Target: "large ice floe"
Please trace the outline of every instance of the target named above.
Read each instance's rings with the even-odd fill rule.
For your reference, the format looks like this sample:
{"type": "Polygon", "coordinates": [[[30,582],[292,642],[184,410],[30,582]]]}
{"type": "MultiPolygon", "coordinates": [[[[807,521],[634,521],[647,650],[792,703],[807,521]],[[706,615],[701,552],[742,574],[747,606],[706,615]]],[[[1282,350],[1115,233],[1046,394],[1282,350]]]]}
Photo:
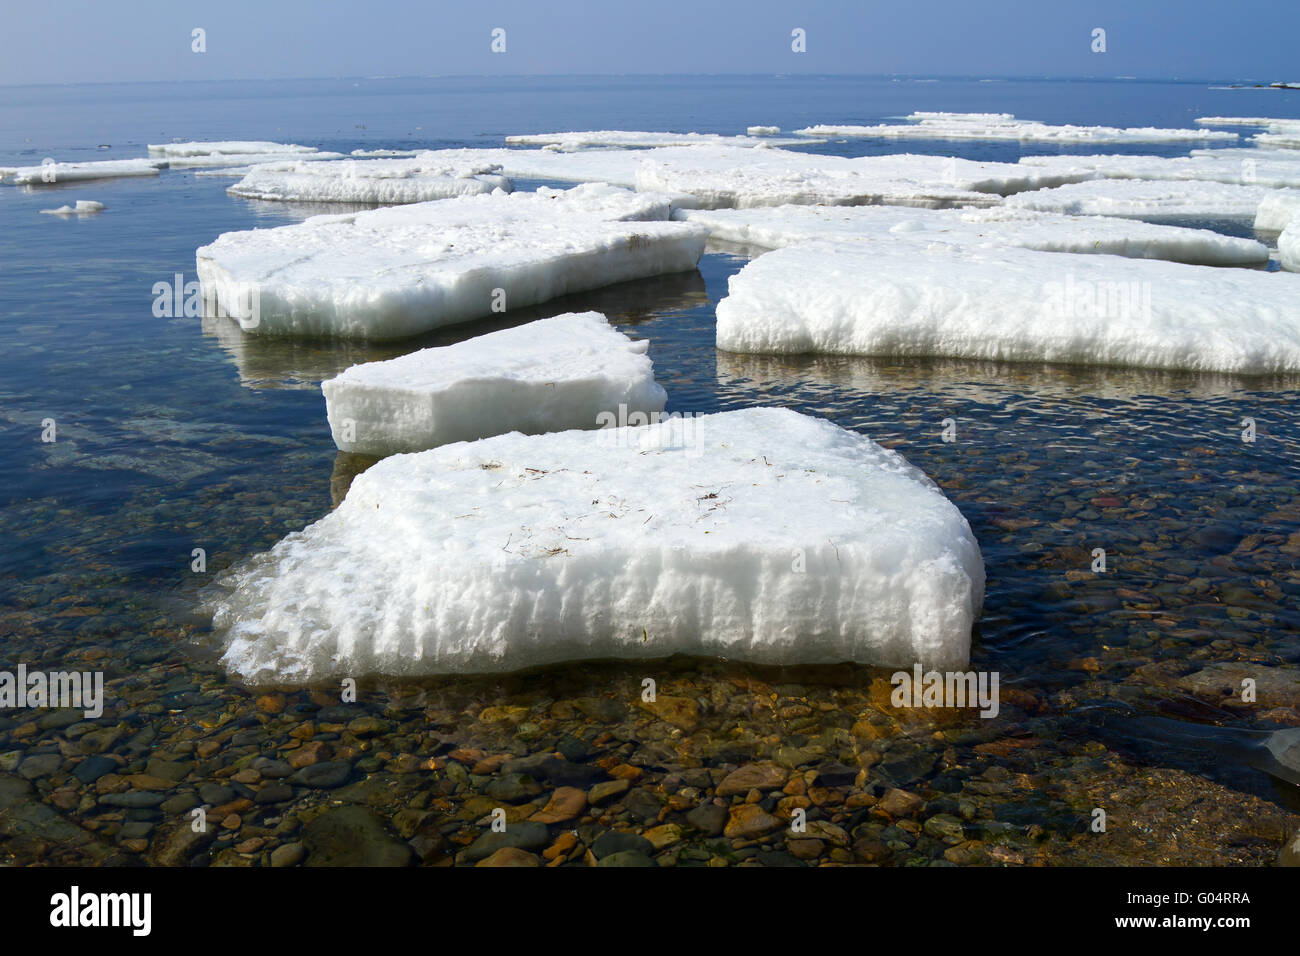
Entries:
{"type": "Polygon", "coordinates": [[[728,135],[696,132],[678,133],[612,130],[512,135],[506,137],[505,142],[511,145],[525,145],[544,146],[554,150],[566,152],[594,149],[623,148],[649,148],[691,145],[706,145],[748,148],[808,144],[808,138],[795,138],[780,140],[770,138],[781,131],[776,129],[760,138],[755,135],[728,135]]]}
{"type": "Polygon", "coordinates": [[[103,204],[97,201],[89,200],[77,200],[74,205],[66,205],[53,209],[46,209],[38,211],[42,214],[54,215],[62,217],[69,217],[75,215],[87,215],[99,213],[105,208],[103,204]]]}
{"type": "Polygon", "coordinates": [[[1254,270],[1226,270],[1152,260],[933,243],[927,247],[893,242],[811,243],[790,246],[758,257],[729,279],[729,293],[717,306],[717,347],[730,352],[818,353],[1108,365],[1257,374],[1300,371],[1300,276],[1254,270]]]}
{"type": "Polygon", "coordinates": [[[906,164],[896,162],[872,163],[849,158],[773,149],[742,149],[706,146],[685,146],[646,153],[635,174],[638,190],[664,192],[679,198],[679,204],[710,208],[769,206],[791,204],[858,205],[884,204],[936,208],[964,205],[991,205],[998,200],[984,193],[926,179],[928,169],[920,176],[906,174],[906,164]]]}
{"type": "Polygon", "coordinates": [[[103,179],[155,176],[159,175],[159,162],[146,159],[116,160],[77,162],[45,162],[40,165],[20,167],[6,167],[0,171],[0,182],[16,185],[42,186],[103,179]]]}
{"type": "Polygon", "coordinates": [[[907,116],[908,124],[884,124],[871,126],[819,124],[795,131],[799,135],[827,137],[908,138],[917,139],[976,140],[1064,143],[1132,143],[1238,141],[1238,133],[1199,129],[1121,128],[1100,126],[1050,125],[1039,121],[1018,119],[1012,114],[918,112],[907,116]]]}
{"type": "Polygon", "coordinates": [[[245,330],[261,334],[312,337],[398,338],[625,280],[694,269],[708,236],[702,226],[664,221],[672,210],[667,196],[634,193],[604,184],[589,184],[566,190],[543,188],[531,193],[496,193],[313,218],[298,224],[225,234],[196,252],[197,270],[205,298],[238,320],[245,330]]]}
{"type": "Polygon", "coordinates": [[[269,162],[282,162],[344,159],[344,154],[319,150],[313,147],[264,141],[192,141],[166,144],[151,144],[147,147],[151,156],[165,161],[169,167],[175,169],[201,167],[234,167],[269,162]]]}
{"type": "Polygon", "coordinates": [[[1141,219],[1184,218],[1212,219],[1253,218],[1259,205],[1273,190],[1268,187],[1208,181],[1124,180],[1109,179],[1083,182],[1009,196],[1005,201],[1008,207],[1072,215],[1107,216],[1141,219]]]}
{"type": "Polygon", "coordinates": [[[646,340],[634,341],[609,325],[603,314],[566,314],[483,335],[448,346],[424,349],[390,360],[353,366],[337,377],[322,383],[332,435],[338,449],[380,457],[515,431],[527,434],[598,427],[605,412],[647,420],[664,409],[667,394],[655,381],[646,340]]]}
{"type": "Polygon", "coordinates": [[[1244,149],[1214,149],[1210,150],[1194,150],[1190,156],[1169,158],[1149,155],[1125,155],[1029,156],[1018,159],[1020,164],[1044,169],[1067,170],[1089,169],[1104,178],[1117,179],[1173,180],[1197,180],[1266,187],[1300,187],[1300,151],[1244,149]]]}
{"type": "Polygon", "coordinates": [[[430,158],[430,154],[417,158],[319,161],[254,165],[242,180],[226,190],[232,195],[265,200],[370,204],[394,204],[415,203],[490,192],[497,187],[509,191],[513,185],[501,172],[499,165],[481,162],[449,163],[430,158]]]}
{"type": "Polygon", "coordinates": [[[1163,259],[1198,264],[1232,266],[1256,265],[1268,262],[1269,248],[1258,241],[1223,235],[1213,231],[1092,216],[1066,216],[1005,207],[935,210],[888,206],[828,207],[814,206],[785,206],[744,209],[677,210],[673,217],[707,226],[713,239],[768,250],[812,240],[844,241],[887,240],[903,243],[1011,246],[1044,251],[1163,259]]]}
{"type": "Polygon", "coordinates": [[[357,477],[338,509],[222,578],[209,604],[226,645],[223,663],[249,681],[308,681],[334,675],[500,672],[579,659],[650,659],[680,653],[773,664],[856,662],[881,666],[961,668],[968,662],[971,629],[983,602],[984,570],[979,548],[962,514],[920,470],[863,436],[788,409],[754,408],[692,418],[674,417],[646,426],[525,436],[515,433],[385,459],[357,477]]]}
{"type": "Polygon", "coordinates": [[[1278,189],[1270,192],[1262,200],[1256,210],[1254,228],[1260,232],[1280,232],[1294,219],[1300,216],[1300,189],[1278,189]]]}

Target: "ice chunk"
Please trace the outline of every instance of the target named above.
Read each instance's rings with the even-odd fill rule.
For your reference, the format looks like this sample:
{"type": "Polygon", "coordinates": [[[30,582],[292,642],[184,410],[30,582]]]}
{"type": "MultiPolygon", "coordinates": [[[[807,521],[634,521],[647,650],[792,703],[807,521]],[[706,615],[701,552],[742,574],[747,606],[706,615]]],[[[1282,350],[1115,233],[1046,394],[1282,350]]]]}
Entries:
{"type": "Polygon", "coordinates": [[[1281,233],[1278,240],[1279,260],[1283,267],[1294,272],[1300,272],[1300,218],[1295,218],[1281,233]]]}
{"type": "Polygon", "coordinates": [[[252,332],[275,335],[397,338],[625,280],[692,269],[702,252],[707,231],[691,224],[645,220],[666,219],[671,208],[667,197],[634,193],[601,184],[589,184],[565,191],[543,188],[534,193],[497,193],[307,219],[300,224],[225,234],[197,251],[197,270],[206,297],[252,332]]]}
{"type": "Polygon", "coordinates": [[[385,159],[263,164],[254,166],[242,180],[227,190],[231,195],[265,200],[370,204],[393,204],[414,203],[490,192],[497,187],[510,191],[512,185],[497,165],[485,163],[448,163],[429,158],[431,154],[411,159],[385,159]]]}
{"type": "Polygon", "coordinates": [[[778,126],[771,126],[758,125],[746,127],[748,136],[775,136],[781,134],[781,128],[778,126]]]}
{"type": "Polygon", "coordinates": [[[1203,181],[1117,180],[1096,180],[1014,195],[1005,200],[1007,207],[1053,212],[1071,215],[1109,216],[1135,218],[1194,218],[1205,219],[1252,218],[1259,204],[1272,190],[1267,187],[1203,181]]]}
{"type": "Polygon", "coordinates": [[[845,241],[888,240],[926,244],[937,241],[967,245],[1001,245],[1048,251],[1164,259],[1190,263],[1231,266],[1267,263],[1270,253],[1264,244],[1207,230],[1120,220],[1097,216],[1077,217],[1006,208],[933,210],[890,206],[835,207],[783,206],[735,210],[679,210],[674,217],[707,226],[713,239],[771,249],[811,240],[845,241]]]}
{"type": "Polygon", "coordinates": [[[479,336],[450,346],[423,349],[391,360],[354,366],[322,385],[332,434],[338,449],[379,457],[516,431],[527,434],[597,427],[603,413],[647,416],[663,411],[667,394],[655,381],[646,341],[633,341],[608,324],[603,314],[566,314],[479,336]]]}
{"type": "Polygon", "coordinates": [[[382,148],[374,149],[355,149],[349,154],[354,157],[363,158],[408,158],[418,156],[421,150],[398,150],[382,148]]]}
{"type": "Polygon", "coordinates": [[[1019,164],[1049,169],[1089,168],[1105,178],[1120,179],[1173,180],[1198,180],[1269,187],[1300,186],[1300,153],[1283,150],[1229,149],[1192,151],[1192,156],[1171,158],[1139,155],[1030,156],[1020,158],[1019,164]]]}
{"type": "Polygon", "coordinates": [[[1290,121],[1273,118],[1258,117],[1211,116],[1195,118],[1194,123],[1205,125],[1235,125],[1265,127],[1275,123],[1290,121]]]}
{"type": "Polygon", "coordinates": [[[1300,371],[1300,276],[1254,270],[1225,270],[1158,261],[935,243],[923,250],[910,243],[805,243],[757,257],[729,280],[729,294],[717,305],[717,346],[726,351],[894,356],[934,356],[966,359],[1112,365],[1257,374],[1300,371]]]}
{"type": "Polygon", "coordinates": [[[771,206],[791,204],[858,205],[884,204],[939,208],[966,204],[987,205],[996,202],[987,195],[943,184],[930,183],[899,175],[896,165],[886,168],[850,158],[771,149],[743,149],[703,146],[688,146],[651,152],[637,169],[636,184],[639,190],[664,192],[677,196],[692,196],[700,208],[771,206]]]}
{"type": "MultiPolygon", "coordinates": [[[[506,143],[512,145],[540,145],[564,152],[571,152],[592,149],[671,147],[689,145],[706,145],[745,148],[808,144],[808,139],[775,140],[768,138],[757,138],[752,133],[748,136],[736,136],[697,132],[679,133],[604,130],[599,131],[568,132],[506,136],[506,143]]],[[[763,127],[777,133],[779,129],[763,127]]]]}
{"type": "Polygon", "coordinates": [[[1011,114],[915,113],[906,118],[915,121],[913,125],[816,125],[795,131],[799,135],[849,137],[937,139],[967,139],[1030,142],[1075,143],[1128,143],[1238,141],[1239,135],[1233,132],[1191,129],[1119,128],[1100,126],[1050,125],[1038,121],[1017,119],[1011,114]]]}
{"type": "Polygon", "coordinates": [[[1260,203],[1256,211],[1254,226],[1255,230],[1261,232],[1280,232],[1294,219],[1300,215],[1300,190],[1280,189],[1269,192],[1260,203]]]}
{"type": "Polygon", "coordinates": [[[620,149],[590,150],[570,153],[541,149],[517,149],[492,148],[488,149],[451,149],[431,151],[423,155],[434,161],[452,164],[475,163],[499,165],[504,175],[512,178],[590,183],[600,182],[631,188],[635,186],[637,168],[647,156],[657,152],[653,150],[624,150],[620,149]]]}
{"type": "Polygon", "coordinates": [[[681,653],[771,664],[854,662],[892,667],[964,668],[985,585],[982,557],[967,521],[920,470],[863,436],[787,409],[753,408],[643,426],[529,436],[510,434],[385,459],[357,477],[339,509],[226,576],[209,605],[225,642],[224,665],[250,681],[310,681],[333,675],[500,672],[581,659],[650,659],[681,653]]]}
{"type": "Polygon", "coordinates": [[[910,154],[858,157],[851,161],[860,169],[882,177],[914,180],[933,185],[945,185],[956,189],[1003,195],[1046,188],[1098,178],[1100,174],[1091,169],[1062,167],[1038,168],[1012,163],[973,161],[956,157],[910,154]]]}
{"type": "Polygon", "coordinates": [[[160,162],[145,159],[117,160],[78,162],[49,162],[39,165],[4,169],[0,180],[16,185],[56,185],[70,182],[158,175],[160,162]]]}
{"type": "Polygon", "coordinates": [[[67,205],[54,209],[40,210],[40,213],[53,215],[66,216],[98,213],[104,209],[104,205],[100,202],[87,200],[77,200],[74,206],[67,205]]]}

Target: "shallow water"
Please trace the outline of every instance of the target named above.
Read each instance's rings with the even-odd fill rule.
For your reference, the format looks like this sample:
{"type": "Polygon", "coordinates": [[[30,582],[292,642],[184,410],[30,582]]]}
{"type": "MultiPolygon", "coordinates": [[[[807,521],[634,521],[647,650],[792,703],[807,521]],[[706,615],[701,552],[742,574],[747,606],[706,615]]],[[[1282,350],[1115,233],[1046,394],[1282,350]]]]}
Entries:
{"type": "MultiPolygon", "coordinates": [[[[771,757],[810,773],[832,761],[873,767],[876,791],[890,783],[927,794],[936,812],[961,815],[976,846],[966,858],[932,833],[869,832],[888,862],[989,862],[992,845],[1027,862],[1154,862],[1173,845],[1208,862],[1268,862],[1275,828],[1296,827],[1261,774],[1169,751],[1155,757],[1097,729],[1096,714],[1110,707],[1241,727],[1297,725],[1296,665],[1300,663],[1300,381],[1042,366],[727,355],[713,348],[713,307],[745,259],[714,250],[694,272],[615,286],[407,342],[379,345],[267,342],[245,337],[226,318],[155,318],[153,284],[193,275],[193,250],[224,231],[294,222],[313,210],[226,197],[228,180],[167,172],[160,177],[35,190],[0,189],[0,540],[0,666],[92,667],[106,671],[123,773],[159,753],[194,762],[190,785],[299,746],[289,732],[307,721],[354,759],[352,788],[387,781],[394,811],[416,799],[453,822],[442,827],[451,842],[471,839],[477,806],[441,776],[416,788],[409,765],[459,746],[525,755],[578,739],[599,754],[644,769],[638,786],[671,793],[664,778],[771,757]],[[703,413],[758,404],[784,404],[860,431],[901,453],[932,476],[969,519],[990,575],[971,666],[1001,673],[1004,712],[991,722],[966,714],[901,719],[881,704],[880,673],[861,668],[764,671],[721,662],[674,660],[651,666],[663,694],[697,702],[694,726],[666,724],[636,707],[646,665],[593,664],[485,680],[363,681],[357,711],[394,721],[378,736],[331,729],[330,688],[290,689],[280,711],[225,678],[196,601],[212,575],[325,514],[368,461],[334,451],[317,383],[348,366],[563,311],[597,309],[632,336],[646,338],[671,411],[703,413]],[[1149,820],[1094,846],[1078,844],[1097,786],[1121,792],[1130,817],[1178,815],[1170,794],[1259,820],[1260,836],[1234,843],[1208,814],[1163,833],[1149,820]],[[36,213],[84,197],[106,203],[102,215],[64,220],[36,213]],[[1229,692],[1242,671],[1271,690],[1246,707],[1229,692]],[[206,572],[191,571],[193,549],[206,550],[206,572]],[[57,442],[40,440],[46,418],[57,422],[57,442]],[[1095,548],[1106,549],[1106,573],[1092,572],[1095,548]],[[942,441],[943,420],[956,421],[957,441],[942,441]],[[1242,440],[1243,418],[1256,421],[1255,441],[1242,440]]],[[[97,141],[114,144],[103,156],[142,155],[144,142],[171,138],[277,138],[333,148],[498,144],[504,134],[554,128],[676,128],[735,133],[749,123],[875,122],[916,109],[999,109],[1050,121],[1183,126],[1198,114],[1260,113],[1259,101],[1183,85],[830,82],[810,108],[808,80],[617,81],[550,81],[546,97],[516,81],[449,81],[451,89],[368,83],[273,84],[275,97],[252,100],[243,84],[127,90],[29,88],[0,107],[0,163],[66,155],[97,141]]],[[[106,809],[68,776],[71,764],[34,779],[35,798],[57,806],[90,834],[83,846],[27,835],[6,847],[13,861],[155,858],[166,812],[106,809]],[[155,824],[143,848],[121,834],[130,821],[155,824]]],[[[39,712],[0,719],[0,751],[14,759],[63,752],[69,732],[38,725],[39,712]]],[[[332,792],[306,787],[245,825],[274,832],[282,818],[305,817],[332,792]]],[[[906,143],[904,149],[1014,160],[1014,145],[906,143]]],[[[212,844],[213,858],[263,860],[273,845],[237,852],[233,834],[212,844]]],[[[628,811],[617,800],[588,826],[626,827],[628,811]]],[[[819,148],[855,153],[900,151],[899,145],[845,142],[819,148]]],[[[749,849],[686,848],[738,862],[749,849]]],[[[1205,224],[1248,236],[1248,224],[1205,224]]]]}

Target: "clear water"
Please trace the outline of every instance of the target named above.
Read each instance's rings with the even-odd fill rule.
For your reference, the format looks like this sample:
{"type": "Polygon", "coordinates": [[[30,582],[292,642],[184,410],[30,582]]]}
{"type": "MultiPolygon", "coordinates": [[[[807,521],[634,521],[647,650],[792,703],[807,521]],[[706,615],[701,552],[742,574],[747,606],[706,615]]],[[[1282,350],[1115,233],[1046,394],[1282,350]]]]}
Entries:
{"type": "MultiPolygon", "coordinates": [[[[598,308],[629,333],[646,338],[671,410],[706,412],[755,404],[783,404],[832,419],[897,449],[935,478],[968,518],[983,548],[990,578],[974,663],[1041,697],[1069,690],[1079,704],[1120,697],[1148,712],[1174,712],[1241,726],[1271,726],[1279,712],[1225,708],[1140,676],[1140,667],[1164,660],[1238,662],[1291,671],[1300,660],[1300,413],[1293,381],[1038,366],[729,356],[713,349],[713,307],[744,260],[715,250],[691,273],[616,286],[505,317],[508,323],[573,309],[598,308]],[[1086,573],[1095,547],[1108,550],[1108,575],[1086,573]],[[939,440],[944,418],[959,422],[957,443],[939,440]],[[1257,441],[1241,441],[1241,419],[1257,420],[1257,441]]],[[[366,462],[335,453],[317,383],[348,365],[477,334],[490,325],[467,326],[384,347],[251,341],[225,321],[153,317],[153,284],[193,275],[194,249],[226,231],[296,222],[302,208],[229,198],[226,180],[177,171],[159,177],[0,192],[0,665],[52,661],[90,647],[119,680],[162,652],[180,669],[222,676],[204,650],[205,621],[194,613],[196,591],[210,575],[322,516],[366,462]],[[65,220],[36,213],[81,198],[104,202],[102,215],[65,220]],[[207,575],[190,572],[194,548],[207,551],[207,575]],[[57,422],[57,442],[40,440],[44,419],[57,422]]],[[[368,80],[11,88],[0,93],[0,165],[143,156],[145,144],[176,139],[274,139],[343,151],[380,147],[498,146],[510,133],[593,128],[658,129],[737,133],[750,124],[873,123],[918,110],[1004,111],[1052,122],[1185,126],[1204,114],[1300,116],[1300,97],[1139,82],[905,81],[885,78],[617,78],[368,80]]],[[[1023,151],[1014,144],[908,142],[905,150],[1014,161],[1023,151]]],[[[848,140],[811,148],[850,155],[900,151],[898,144],[848,140]]],[[[1129,151],[1180,154],[1179,147],[1141,146],[1129,151]]],[[[1072,716],[1062,712],[1055,729],[1069,734],[1072,716]]],[[[1248,224],[1219,226],[1249,235],[1248,224]]]]}

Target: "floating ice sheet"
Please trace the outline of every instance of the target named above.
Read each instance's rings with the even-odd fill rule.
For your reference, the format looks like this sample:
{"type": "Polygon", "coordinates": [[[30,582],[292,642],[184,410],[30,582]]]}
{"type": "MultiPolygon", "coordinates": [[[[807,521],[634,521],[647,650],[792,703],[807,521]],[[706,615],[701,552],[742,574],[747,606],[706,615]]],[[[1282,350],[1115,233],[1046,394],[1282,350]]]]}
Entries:
{"type": "Polygon", "coordinates": [[[66,205],[53,209],[40,210],[41,214],[64,216],[81,215],[98,213],[104,209],[104,205],[100,202],[88,200],[77,200],[75,205],[66,205]]]}
{"type": "Polygon", "coordinates": [[[534,193],[497,193],[307,219],[300,224],[226,234],[196,252],[197,268],[205,296],[249,331],[274,335],[397,338],[629,279],[694,269],[707,237],[702,226],[662,221],[671,212],[668,197],[635,193],[602,184],[589,184],[569,190],[540,189],[534,193]]]}
{"type": "Polygon", "coordinates": [[[815,125],[796,131],[799,135],[881,138],[950,139],[1067,143],[1129,143],[1238,141],[1238,133],[1197,129],[1121,128],[1100,126],[1050,125],[1038,121],[1017,119],[1011,114],[965,113],[914,113],[906,118],[915,122],[909,125],[882,124],[873,126],[851,125],[815,125]]]}
{"type": "Polygon", "coordinates": [[[843,157],[810,154],[777,149],[742,149],[706,146],[686,146],[649,153],[636,171],[637,189],[692,197],[699,208],[771,206],[789,204],[859,205],[885,204],[937,208],[970,204],[987,206],[997,201],[982,193],[900,174],[901,163],[874,164],[843,157]]]}
{"type": "Polygon", "coordinates": [[[1268,187],[1206,181],[1142,180],[1124,180],[1108,179],[1078,183],[1010,196],[1005,201],[1008,207],[1074,215],[1105,216],[1135,218],[1195,218],[1206,219],[1253,218],[1259,205],[1273,190],[1268,187]]]}
{"type": "Polygon", "coordinates": [[[159,175],[159,161],[144,159],[127,159],[87,162],[53,162],[32,166],[0,169],[0,181],[16,185],[55,185],[78,181],[149,176],[159,175]]]}
{"type": "Polygon", "coordinates": [[[754,408],[644,426],[530,436],[511,434],[386,459],[356,478],[339,509],[226,576],[209,606],[226,643],[225,666],[251,681],[308,681],[339,674],[424,674],[505,671],[580,659],[647,659],[682,653],[772,664],[855,662],[891,667],[962,668],[968,661],[971,628],[982,604],[985,569],[968,522],[921,471],[862,436],[789,410],[754,408]]]}
{"type": "Polygon", "coordinates": [[[390,360],[353,366],[335,378],[322,383],[332,435],[338,449],[379,457],[400,452],[415,452],[458,441],[473,440],[512,431],[528,434],[598,427],[603,413],[646,416],[663,411],[667,394],[655,381],[646,340],[634,341],[609,325],[602,314],[590,312],[562,315],[483,335],[449,346],[424,349],[390,360]]]}
{"type": "Polygon", "coordinates": [[[1261,374],[1300,371],[1300,276],[1254,270],[1218,269],[1158,261],[935,243],[924,249],[901,243],[815,243],[791,246],[758,257],[729,279],[729,294],[717,305],[717,346],[733,352],[808,353],[1069,363],[1261,374]]]}
{"type": "Polygon", "coordinates": [[[882,240],[927,244],[935,241],[968,245],[1012,246],[1043,251],[1117,255],[1138,258],[1154,258],[1200,264],[1233,266],[1263,264],[1270,258],[1267,246],[1253,240],[1227,236],[1211,231],[1093,216],[1069,216],[1006,208],[933,210],[888,206],[835,207],[783,206],[748,209],[679,210],[674,217],[706,226],[714,239],[771,249],[811,240],[847,241],[882,240]]]}
{"type": "Polygon", "coordinates": [[[512,185],[497,165],[479,162],[446,163],[428,155],[416,158],[325,161],[265,164],[252,167],[243,179],[228,189],[230,194],[247,198],[299,202],[327,202],[369,204],[405,204],[490,192],[496,188],[511,189],[512,185]]]}
{"type": "Polygon", "coordinates": [[[688,145],[707,145],[745,148],[808,144],[809,140],[805,138],[778,140],[770,139],[779,129],[764,127],[760,129],[775,129],[774,133],[763,134],[769,138],[759,138],[755,135],[737,136],[695,132],[679,133],[610,130],[516,135],[506,136],[506,143],[512,145],[539,145],[565,152],[593,149],[670,147],[688,145]]]}
{"type": "Polygon", "coordinates": [[[1133,155],[1039,156],[1020,157],[1019,164],[1047,169],[1091,169],[1103,177],[1116,179],[1179,180],[1196,180],[1269,187],[1300,186],[1300,152],[1280,150],[1234,149],[1194,150],[1191,156],[1173,158],[1133,155]]]}

